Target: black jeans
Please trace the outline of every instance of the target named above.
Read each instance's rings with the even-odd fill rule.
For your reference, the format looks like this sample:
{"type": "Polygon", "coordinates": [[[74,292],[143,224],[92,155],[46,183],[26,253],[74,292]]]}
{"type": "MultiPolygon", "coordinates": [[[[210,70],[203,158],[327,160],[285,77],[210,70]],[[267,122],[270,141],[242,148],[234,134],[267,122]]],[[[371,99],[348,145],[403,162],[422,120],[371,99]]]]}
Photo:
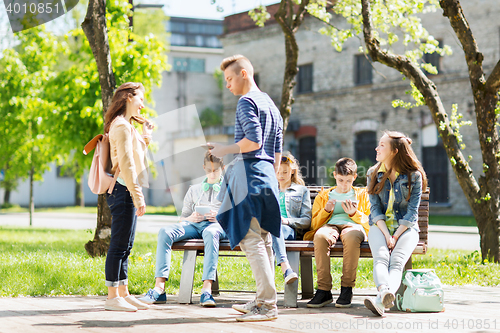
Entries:
{"type": "Polygon", "coordinates": [[[128,285],[128,279],[127,271],[128,267],[128,257],[133,246],[135,235],[137,220],[136,209],[134,206],[132,198],[127,188],[117,182],[111,194],[107,194],[107,201],[112,215],[111,236],[110,244],[106,259],[105,268],[106,286],[111,287],[117,287],[120,285],[128,285]]]}

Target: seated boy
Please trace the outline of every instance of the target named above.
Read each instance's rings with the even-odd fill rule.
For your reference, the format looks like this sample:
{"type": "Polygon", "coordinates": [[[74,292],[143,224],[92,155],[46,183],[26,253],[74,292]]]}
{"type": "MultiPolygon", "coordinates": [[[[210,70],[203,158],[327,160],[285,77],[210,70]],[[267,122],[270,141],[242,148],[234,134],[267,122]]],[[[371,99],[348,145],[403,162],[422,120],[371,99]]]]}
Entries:
{"type": "Polygon", "coordinates": [[[337,186],[320,192],[315,199],[312,210],[311,230],[305,234],[304,240],[313,240],[316,263],[318,288],[312,300],[307,303],[307,307],[317,308],[325,306],[333,301],[331,290],[332,286],[332,278],[330,272],[330,249],[336,242],[339,236],[343,244],[343,264],[340,295],[336,302],[335,307],[350,307],[353,293],[352,289],[355,285],[356,275],[360,250],[360,245],[365,239],[369,229],[368,218],[370,211],[369,199],[365,188],[352,187],[357,175],[357,166],[354,160],[347,158],[341,158],[336,163],[333,175],[336,181],[337,186]]]}
{"type": "Polygon", "coordinates": [[[216,215],[222,203],[216,199],[221,187],[221,170],[223,166],[222,160],[206,152],[203,167],[207,176],[203,182],[190,187],[185,196],[180,223],[169,225],[161,229],[158,235],[156,269],[156,280],[154,289],[150,289],[140,301],[150,304],[166,303],[165,283],[169,276],[171,257],[171,247],[174,242],[190,239],[204,239],[204,246],[203,284],[200,304],[205,307],[214,307],[216,303],[211,294],[212,283],[215,279],[219,252],[219,240],[227,237],[216,219],[216,215]],[[210,206],[210,212],[203,215],[196,211],[196,206],[210,206]]]}

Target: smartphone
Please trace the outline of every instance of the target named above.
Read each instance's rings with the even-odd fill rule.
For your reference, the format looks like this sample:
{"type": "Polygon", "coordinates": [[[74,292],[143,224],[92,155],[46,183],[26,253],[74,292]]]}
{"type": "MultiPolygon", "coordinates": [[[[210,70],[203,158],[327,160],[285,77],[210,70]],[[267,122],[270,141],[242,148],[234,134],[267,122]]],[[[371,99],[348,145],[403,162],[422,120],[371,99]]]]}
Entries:
{"type": "Polygon", "coordinates": [[[199,146],[203,148],[205,149],[208,150],[214,149],[214,146],[212,146],[207,144],[203,144],[199,146]]]}

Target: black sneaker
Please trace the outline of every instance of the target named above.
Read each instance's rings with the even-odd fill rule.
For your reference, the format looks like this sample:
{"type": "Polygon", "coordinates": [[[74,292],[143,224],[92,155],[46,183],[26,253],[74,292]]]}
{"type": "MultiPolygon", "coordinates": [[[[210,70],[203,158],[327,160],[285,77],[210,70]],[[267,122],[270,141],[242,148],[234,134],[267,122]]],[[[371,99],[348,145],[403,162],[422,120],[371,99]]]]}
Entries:
{"type": "Polygon", "coordinates": [[[312,300],[307,303],[307,307],[312,308],[318,308],[323,307],[328,304],[333,302],[333,299],[331,291],[326,291],[318,289],[315,294],[312,300]]]}
{"type": "Polygon", "coordinates": [[[352,297],[353,297],[352,287],[343,287],[342,285],[340,294],[336,302],[335,306],[338,308],[347,308],[351,306],[352,297]]]}

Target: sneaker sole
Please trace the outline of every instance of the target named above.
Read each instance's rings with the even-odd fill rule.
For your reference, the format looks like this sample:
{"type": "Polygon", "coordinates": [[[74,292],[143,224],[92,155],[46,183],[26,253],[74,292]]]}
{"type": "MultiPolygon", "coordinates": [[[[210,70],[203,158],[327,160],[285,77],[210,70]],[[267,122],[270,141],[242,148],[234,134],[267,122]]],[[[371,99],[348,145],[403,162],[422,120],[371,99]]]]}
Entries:
{"type": "Polygon", "coordinates": [[[139,310],[137,309],[133,309],[118,307],[106,307],[105,305],[104,309],[108,311],[120,311],[131,312],[135,312],[139,310]]]}
{"type": "Polygon", "coordinates": [[[285,284],[290,284],[298,280],[298,276],[291,276],[287,279],[285,279],[285,284]]]}
{"type": "Polygon", "coordinates": [[[206,302],[202,304],[199,304],[203,307],[216,307],[216,304],[214,303],[210,303],[206,302]]]}
{"type": "Polygon", "coordinates": [[[376,315],[378,316],[382,316],[384,314],[378,311],[380,310],[368,299],[365,299],[364,302],[365,307],[367,308],[376,315]]]}
{"type": "Polygon", "coordinates": [[[335,306],[337,308],[347,308],[351,307],[351,303],[347,304],[342,304],[336,303],[335,306]]]}
{"type": "Polygon", "coordinates": [[[279,317],[275,316],[277,317],[272,317],[256,318],[239,318],[241,317],[236,318],[236,321],[243,322],[251,322],[264,321],[268,321],[275,320],[279,317]]]}
{"type": "Polygon", "coordinates": [[[241,313],[245,314],[250,312],[250,310],[243,308],[238,308],[234,306],[238,306],[237,305],[233,305],[232,308],[233,309],[241,313]]]}
{"type": "Polygon", "coordinates": [[[306,306],[310,308],[318,308],[326,306],[328,304],[332,303],[333,301],[333,299],[329,300],[319,304],[307,304],[306,306]]]}
{"type": "Polygon", "coordinates": [[[392,308],[394,305],[393,301],[394,303],[395,298],[394,294],[390,293],[386,293],[388,294],[385,294],[383,300],[382,298],[382,303],[386,309],[388,308],[392,308]]]}
{"type": "Polygon", "coordinates": [[[151,302],[147,300],[139,299],[138,300],[148,305],[157,304],[164,304],[168,301],[155,301],[151,302]]]}

